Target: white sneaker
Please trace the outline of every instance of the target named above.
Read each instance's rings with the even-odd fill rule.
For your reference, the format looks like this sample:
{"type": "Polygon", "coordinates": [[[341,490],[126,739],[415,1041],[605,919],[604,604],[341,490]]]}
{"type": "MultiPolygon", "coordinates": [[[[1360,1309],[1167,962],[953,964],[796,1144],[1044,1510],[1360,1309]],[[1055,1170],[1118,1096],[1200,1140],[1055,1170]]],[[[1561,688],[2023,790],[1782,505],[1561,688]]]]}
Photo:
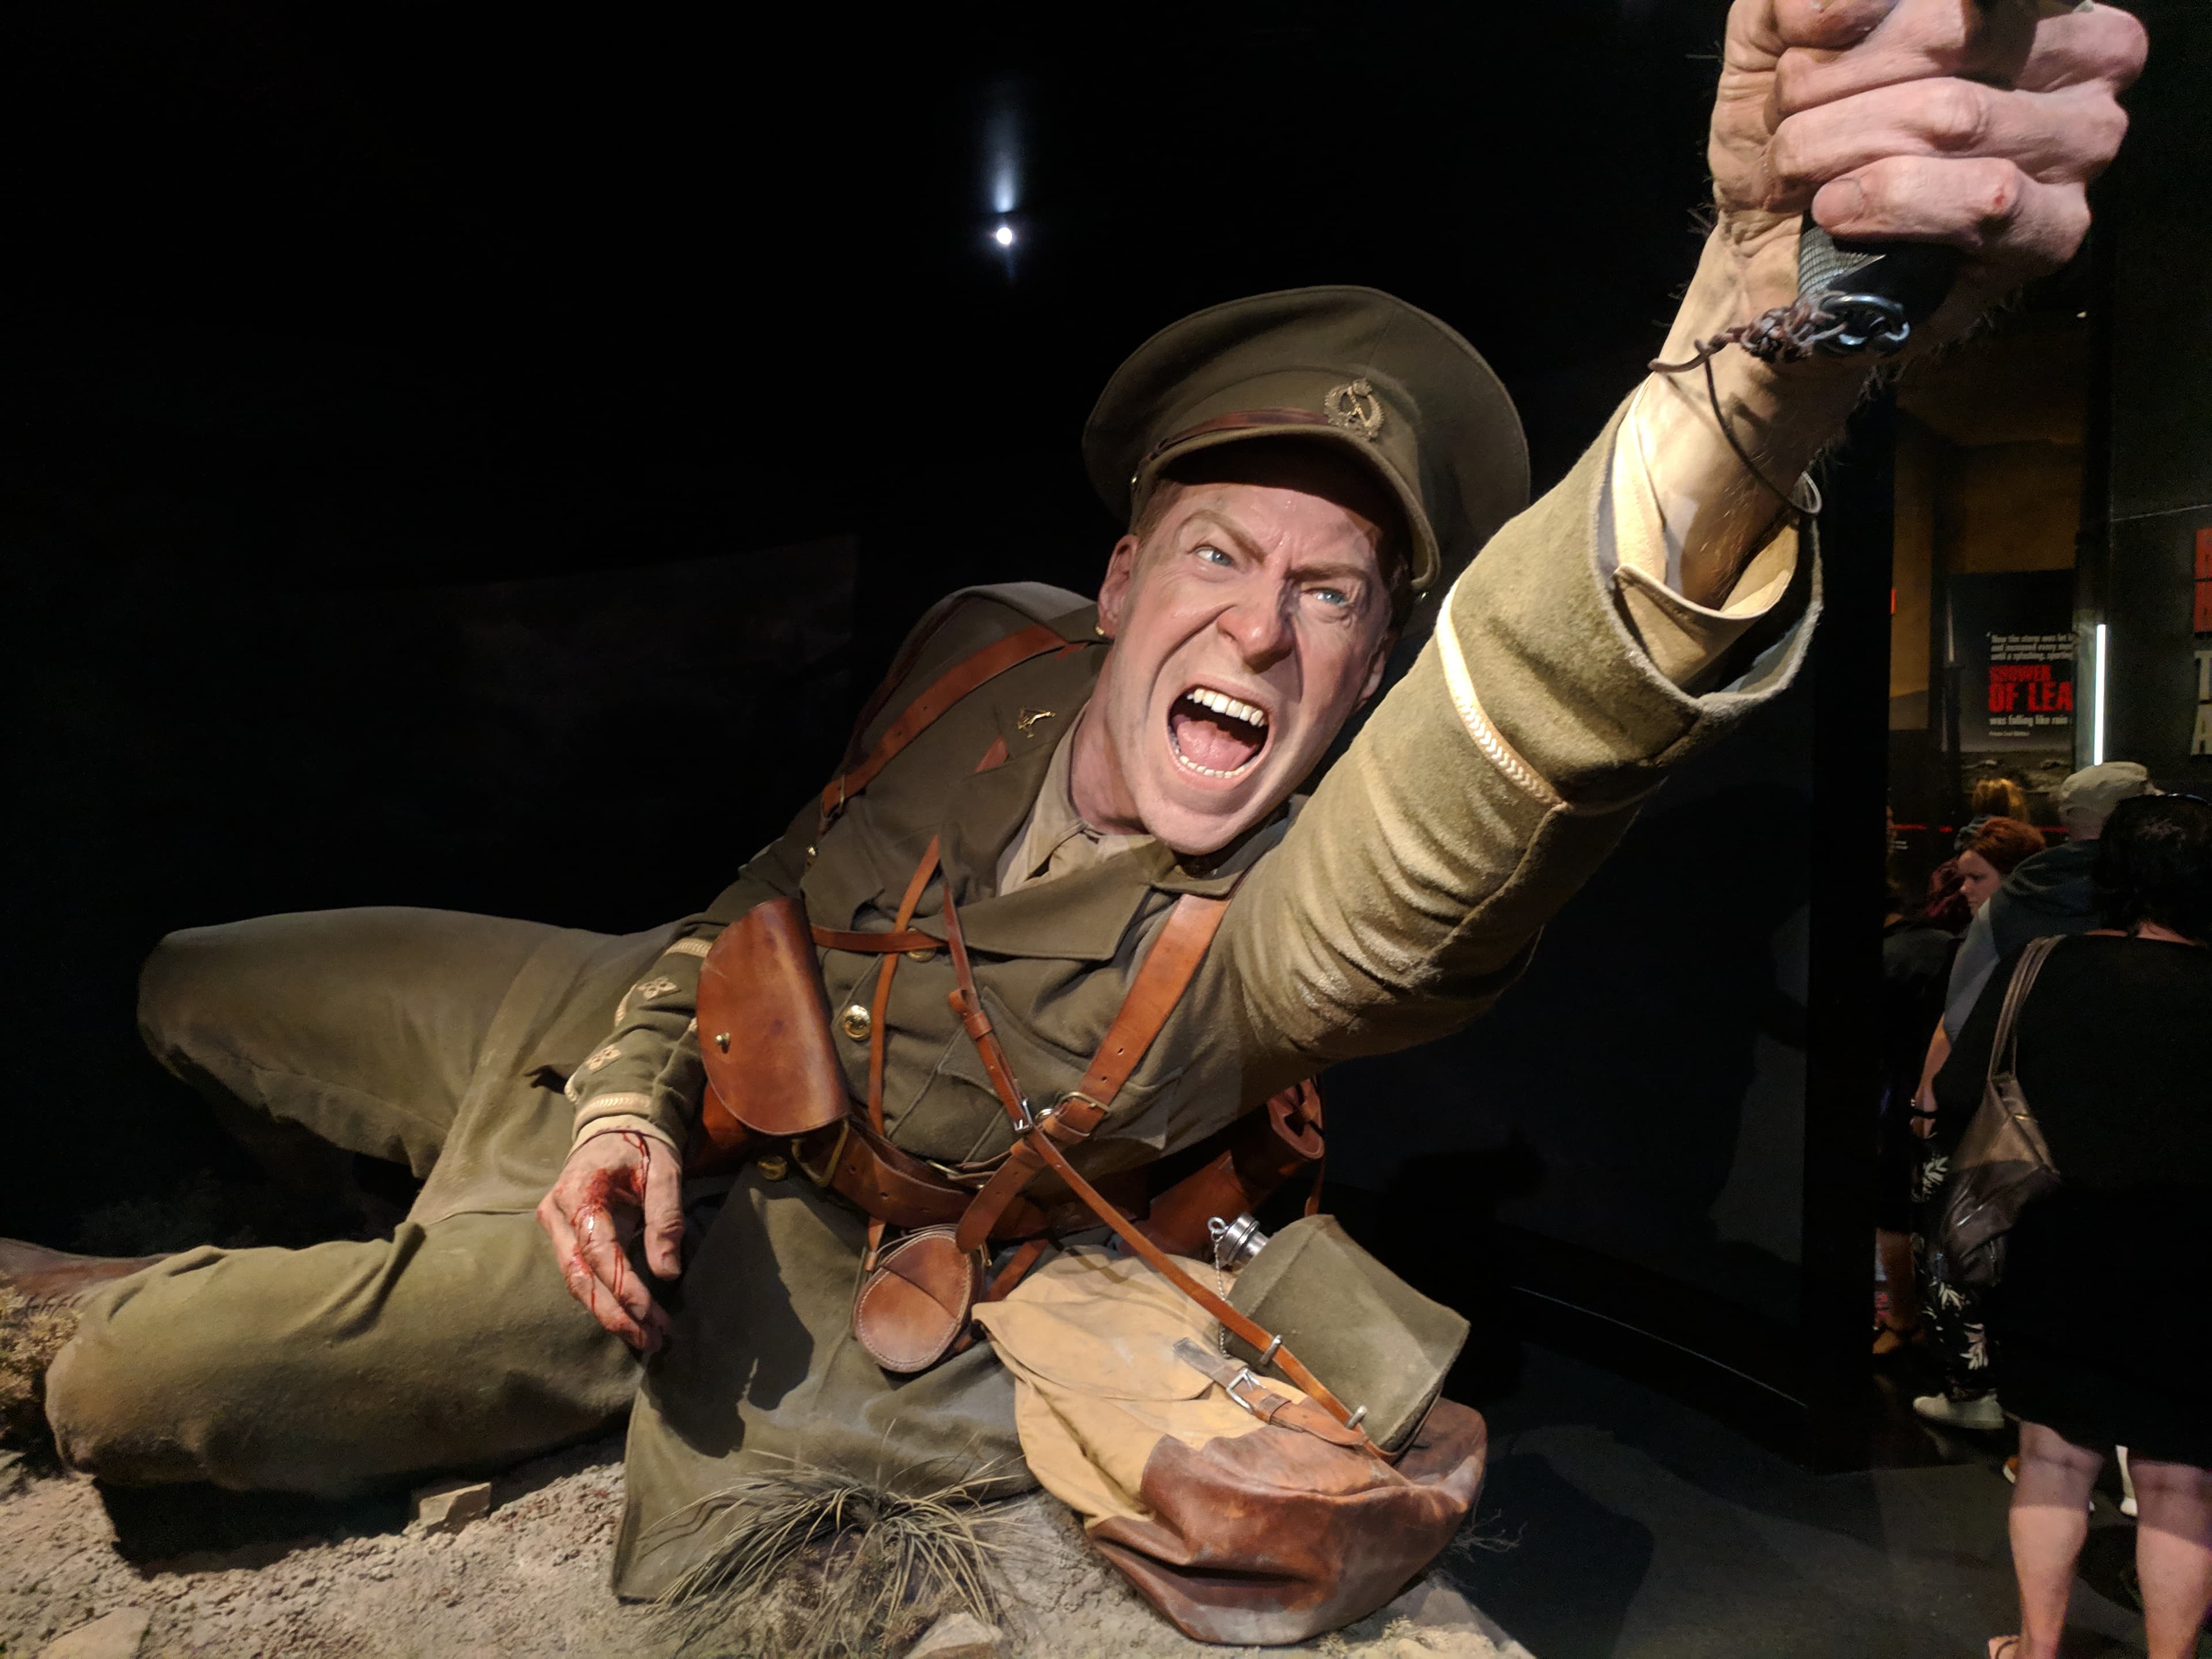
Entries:
{"type": "Polygon", "coordinates": [[[2005,1419],[1996,1394],[1992,1392],[1956,1401],[1942,1394],[1917,1397],[1911,1401],[1915,1412],[1924,1419],[1949,1426],[1980,1431],[1992,1431],[2002,1429],[2005,1419]]]}
{"type": "Polygon", "coordinates": [[[2139,1511],[2127,1446],[2117,1447],[2118,1468],[2123,1488],[2123,1495],[2119,1506],[2120,1512],[2126,1517],[2136,1519],[2139,1511]]]}

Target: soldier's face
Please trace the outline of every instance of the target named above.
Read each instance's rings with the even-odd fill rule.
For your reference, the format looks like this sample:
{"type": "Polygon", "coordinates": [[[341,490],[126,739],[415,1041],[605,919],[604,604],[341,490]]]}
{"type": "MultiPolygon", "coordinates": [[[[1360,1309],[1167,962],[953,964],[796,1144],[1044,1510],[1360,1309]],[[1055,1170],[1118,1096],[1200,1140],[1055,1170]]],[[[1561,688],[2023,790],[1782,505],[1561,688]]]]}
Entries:
{"type": "Polygon", "coordinates": [[[1183,485],[1142,543],[1127,536],[1115,547],[1100,595],[1101,627],[1115,641],[1073,762],[1076,807],[1094,827],[1110,833],[1150,832],[1185,855],[1216,851],[1273,811],[1310,771],[1350,714],[1378,687],[1390,645],[1389,601],[1377,562],[1381,530],[1354,506],[1285,484],[1227,481],[1183,485]]]}

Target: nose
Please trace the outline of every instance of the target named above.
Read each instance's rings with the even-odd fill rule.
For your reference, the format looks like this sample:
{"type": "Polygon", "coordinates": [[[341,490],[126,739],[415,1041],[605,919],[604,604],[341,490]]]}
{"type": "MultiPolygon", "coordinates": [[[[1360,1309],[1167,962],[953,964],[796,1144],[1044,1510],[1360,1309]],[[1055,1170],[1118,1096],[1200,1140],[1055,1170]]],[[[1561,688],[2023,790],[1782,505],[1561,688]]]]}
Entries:
{"type": "Polygon", "coordinates": [[[1248,669],[1261,672],[1290,654],[1295,645],[1295,628],[1289,592],[1281,585],[1271,582],[1255,583],[1223,611],[1217,624],[1236,647],[1248,669]]]}

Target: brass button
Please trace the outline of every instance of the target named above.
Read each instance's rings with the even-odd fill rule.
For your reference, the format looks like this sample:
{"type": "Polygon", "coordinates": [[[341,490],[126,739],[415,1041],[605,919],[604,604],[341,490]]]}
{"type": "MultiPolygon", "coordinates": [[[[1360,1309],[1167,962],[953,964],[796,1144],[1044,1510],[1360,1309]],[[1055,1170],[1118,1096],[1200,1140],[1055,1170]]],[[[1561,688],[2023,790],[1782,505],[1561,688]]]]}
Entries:
{"type": "Polygon", "coordinates": [[[764,1180],[781,1181],[788,1174],[789,1165],[787,1160],[781,1156],[771,1154],[761,1157],[757,1161],[758,1169],[764,1180]]]}
{"type": "Polygon", "coordinates": [[[845,1035],[855,1042],[866,1041],[870,1036],[872,1024],[871,1013],[866,1006],[856,1002],[847,1006],[840,1015],[840,1025],[845,1035]]]}
{"type": "Polygon", "coordinates": [[[810,845],[805,848],[805,866],[810,868],[818,855],[817,846],[810,845]]]}
{"type": "Polygon", "coordinates": [[[929,961],[936,953],[933,947],[921,947],[908,951],[904,953],[908,959],[918,963],[929,961]]]}

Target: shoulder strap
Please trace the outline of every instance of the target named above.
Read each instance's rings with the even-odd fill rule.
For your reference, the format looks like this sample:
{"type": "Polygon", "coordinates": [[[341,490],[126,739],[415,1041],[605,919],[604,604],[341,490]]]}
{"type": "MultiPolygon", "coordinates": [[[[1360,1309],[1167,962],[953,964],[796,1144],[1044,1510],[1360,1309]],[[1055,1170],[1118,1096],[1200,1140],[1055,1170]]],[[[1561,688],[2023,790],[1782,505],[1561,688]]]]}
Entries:
{"type": "Polygon", "coordinates": [[[2010,981],[1992,1043],[1986,1082],[1992,1082],[1998,1075],[2013,1075],[2016,1068],[2018,1016],[2040,970],[2059,940],[2058,936],[2045,936],[2032,940],[2023,951],[2010,981]]]}
{"type": "MultiPolygon", "coordinates": [[[[860,763],[833,779],[823,790],[818,830],[826,830],[838,817],[851,797],[860,793],[899,752],[951,707],[988,680],[1028,659],[1049,652],[1068,652],[1083,648],[1047,624],[1036,624],[994,641],[954,665],[912,702],[860,763]]],[[[863,726],[881,708],[879,703],[864,714],[863,726]]]]}
{"type": "Polygon", "coordinates": [[[1229,904],[1228,898],[1186,894],[1180,897],[1131,987],[1081,1081],[1079,1091],[1103,1109],[1109,1108],[1121,1088],[1141,1062],[1188,986],[1218,931],[1229,904]]]}
{"type": "Polygon", "coordinates": [[[1035,1114],[1024,1101],[978,994],[950,890],[945,899],[947,939],[958,984],[948,1000],[975,1042],[994,1087],[1015,1126],[1018,1138],[1005,1163],[970,1205],[958,1224],[955,1241],[963,1252],[981,1249],[998,1218],[1042,1169],[1048,1168],[1140,1259],[1276,1367],[1347,1432],[1337,1440],[1384,1456],[1358,1426],[1365,1411],[1352,1412],[1273,1334],[1186,1273],[1073,1169],[1062,1147],[1086,1140],[1106,1115],[1112,1099],[1148,1050],[1190,982],[1230,904],[1228,897],[1181,896],[1084,1077],[1085,1087],[1035,1114]]]}
{"type": "Polygon", "coordinates": [[[1188,894],[1178,899],[1077,1089],[1042,1115],[1033,1115],[1022,1098],[975,985],[958,921],[948,892],[946,898],[947,937],[958,984],[951,999],[1014,1124],[1017,1139],[1011,1153],[969,1207],[959,1225],[958,1240],[963,1249],[977,1249],[1047,1162],[1036,1143],[1047,1138],[1079,1145],[1104,1120],[1120,1089],[1135,1071],[1190,983],[1228,908],[1229,900],[1188,894]]]}

